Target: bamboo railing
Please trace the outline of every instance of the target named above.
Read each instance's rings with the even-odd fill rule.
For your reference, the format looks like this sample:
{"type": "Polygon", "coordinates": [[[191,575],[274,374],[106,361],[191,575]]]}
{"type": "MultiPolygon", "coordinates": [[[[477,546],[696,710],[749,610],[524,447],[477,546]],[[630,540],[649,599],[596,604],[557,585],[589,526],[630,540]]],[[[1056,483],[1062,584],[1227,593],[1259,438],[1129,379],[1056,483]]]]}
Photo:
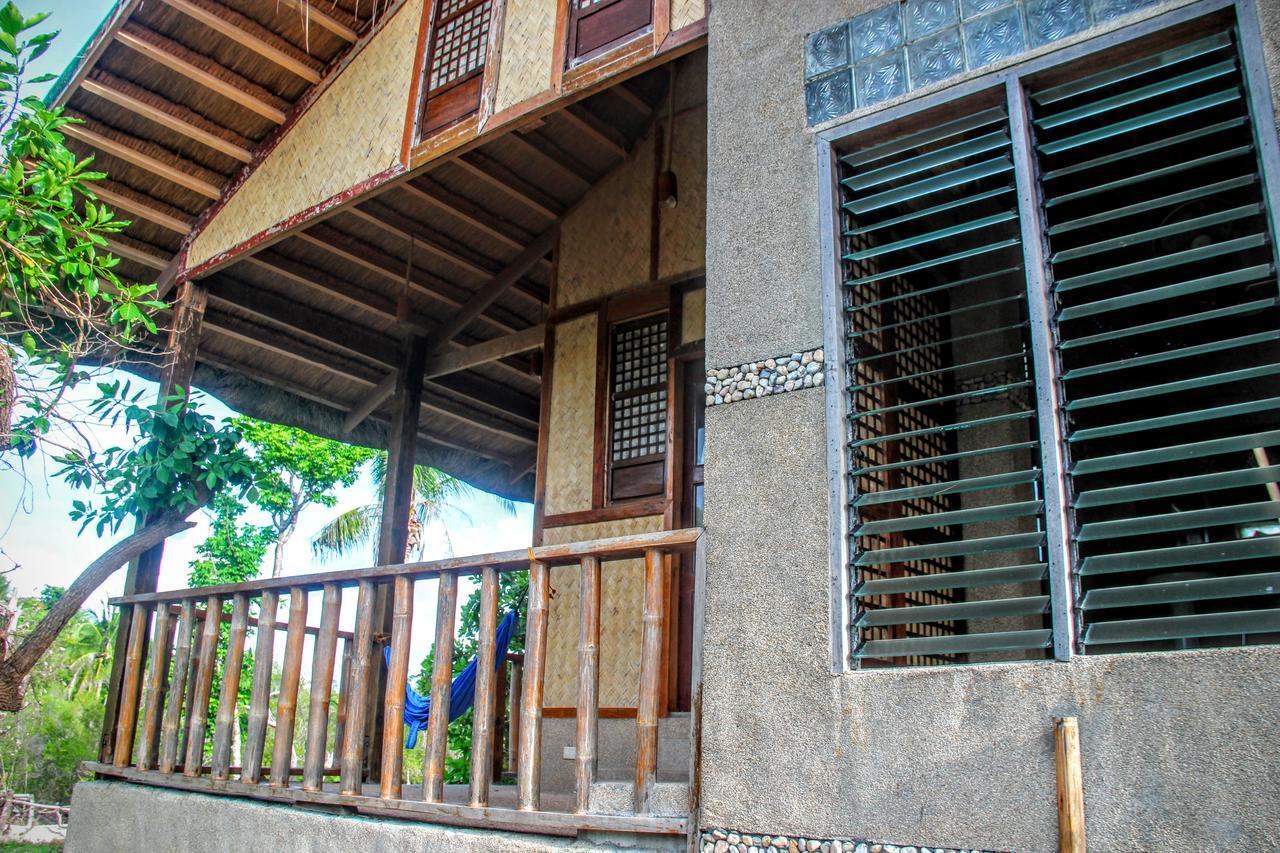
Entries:
{"type": "Polygon", "coordinates": [[[669,557],[694,553],[701,531],[678,530],[455,559],[267,579],[204,588],[142,594],[113,599],[128,635],[115,717],[103,725],[116,733],[92,771],[149,784],[293,803],[328,803],[374,814],[528,831],[585,829],[684,834],[687,820],[652,815],[651,798],[656,779],[669,557]],[[634,814],[599,815],[589,812],[598,752],[601,578],[612,563],[641,558],[644,564],[643,629],[637,715],[634,814]],[[543,808],[541,785],[543,686],[548,640],[549,570],[555,566],[576,566],[580,575],[575,783],[571,804],[559,811],[543,808]],[[444,783],[459,578],[479,578],[481,600],[470,775],[465,801],[449,797],[444,783]],[[408,682],[416,584],[437,581],[430,719],[424,746],[423,784],[417,797],[406,798],[403,781],[404,691],[408,682]],[[496,661],[499,578],[507,572],[529,572],[524,653],[496,661]],[[239,732],[242,663],[251,643],[253,664],[240,762],[233,767],[233,742],[239,732]],[[505,768],[517,779],[514,802],[494,804],[492,784],[505,768]],[[354,631],[340,631],[344,589],[356,589],[354,631]],[[369,749],[370,720],[380,701],[384,723],[380,750],[369,749]],[[384,585],[391,594],[390,626],[377,624],[375,601],[384,585]],[[303,663],[309,655],[311,668],[305,721],[299,720],[303,663]],[[272,684],[278,633],[285,634],[277,686],[272,684]],[[309,596],[319,600],[317,625],[308,624],[309,596]],[[379,679],[384,644],[391,652],[385,679],[379,679]],[[299,731],[305,744],[299,768],[293,747],[299,731]],[[274,724],[274,747],[267,756],[267,737],[274,724]],[[378,683],[386,684],[384,696],[369,695],[378,683]],[[211,734],[211,761],[204,762],[211,734]],[[332,695],[335,672],[339,695],[332,695]]]}

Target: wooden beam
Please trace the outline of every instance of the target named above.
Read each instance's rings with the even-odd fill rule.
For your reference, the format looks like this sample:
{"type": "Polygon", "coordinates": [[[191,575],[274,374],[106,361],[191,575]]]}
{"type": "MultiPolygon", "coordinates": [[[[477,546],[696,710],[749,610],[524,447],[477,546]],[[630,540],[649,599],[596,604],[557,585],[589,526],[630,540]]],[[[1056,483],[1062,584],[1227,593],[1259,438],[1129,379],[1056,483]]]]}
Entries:
{"type": "MultiPolygon", "coordinates": [[[[412,181],[404,181],[394,189],[407,193],[416,201],[436,208],[457,220],[485,234],[496,241],[514,249],[522,249],[533,236],[512,223],[505,229],[496,227],[494,223],[503,220],[501,216],[431,181],[431,187],[423,187],[412,181]]],[[[419,178],[425,182],[430,179],[419,178]]]]}
{"type": "Polygon", "coordinates": [[[653,105],[633,91],[624,81],[605,90],[620,99],[637,114],[645,118],[651,117],[654,109],[653,105]]]}
{"type": "Polygon", "coordinates": [[[105,181],[94,183],[92,190],[99,200],[119,212],[131,215],[176,233],[185,235],[191,230],[192,222],[189,218],[181,218],[177,215],[161,209],[140,198],[140,194],[135,193],[120,185],[105,181]]]}
{"type": "Polygon", "coordinates": [[[524,330],[477,344],[429,356],[426,363],[425,378],[431,379],[466,370],[513,355],[542,348],[545,337],[545,324],[540,324],[524,330]]]}
{"type": "Polygon", "coordinates": [[[1055,745],[1057,776],[1059,831],[1059,850],[1063,853],[1083,853],[1087,850],[1079,725],[1077,717],[1055,718],[1055,745]]]}
{"type": "Polygon", "coordinates": [[[226,37],[256,55],[313,84],[320,83],[323,64],[285,42],[253,21],[224,6],[204,0],[161,0],[167,5],[226,37]]]}
{"type": "Polygon", "coordinates": [[[563,206],[495,160],[478,152],[470,152],[459,157],[451,162],[473,177],[495,188],[509,197],[548,219],[557,220],[564,212],[563,206]]]}
{"type": "Polygon", "coordinates": [[[422,402],[423,383],[421,377],[428,347],[424,338],[414,337],[406,341],[395,377],[395,409],[390,432],[378,553],[380,565],[403,563],[405,559],[408,533],[407,524],[413,498],[413,476],[416,457],[416,441],[422,402]]]}
{"type": "Polygon", "coordinates": [[[347,42],[352,43],[358,41],[359,35],[354,28],[337,17],[322,10],[317,3],[312,0],[304,5],[302,0],[278,0],[279,4],[293,9],[297,9],[304,15],[306,20],[311,21],[347,42]]]}
{"type": "Polygon", "coordinates": [[[157,270],[163,270],[169,261],[164,257],[146,250],[129,242],[125,242],[125,238],[117,236],[106,238],[107,248],[111,253],[122,259],[128,260],[157,270]]]}
{"type": "Polygon", "coordinates": [[[571,105],[553,114],[560,117],[573,126],[574,130],[580,135],[591,139],[617,157],[626,157],[628,149],[624,139],[614,130],[604,125],[584,110],[580,112],[571,105]]]}
{"type": "Polygon", "coordinates": [[[80,86],[83,90],[190,139],[244,163],[252,162],[252,152],[245,147],[209,131],[183,116],[184,108],[165,101],[153,93],[147,92],[148,101],[143,100],[130,91],[131,85],[101,71],[94,77],[84,80],[80,86]]]}
{"type": "Polygon", "coordinates": [[[584,191],[590,188],[597,176],[582,162],[546,138],[534,132],[524,133],[517,132],[505,135],[504,139],[520,148],[527,154],[547,165],[574,183],[581,185],[584,191]]]}
{"type": "Polygon", "coordinates": [[[278,104],[285,103],[256,85],[225,68],[209,61],[197,63],[181,55],[188,52],[181,46],[150,31],[132,24],[128,24],[114,35],[117,41],[153,61],[164,66],[201,86],[278,125],[285,122],[286,114],[278,104]]]}
{"type": "Polygon", "coordinates": [[[105,153],[123,160],[156,176],[210,199],[218,199],[221,194],[221,188],[173,165],[162,161],[131,146],[106,136],[79,124],[67,124],[60,129],[63,133],[105,153]]]}
{"type": "Polygon", "coordinates": [[[396,374],[392,372],[374,387],[372,391],[350,410],[343,422],[343,434],[349,434],[362,422],[395,393],[396,374]]]}

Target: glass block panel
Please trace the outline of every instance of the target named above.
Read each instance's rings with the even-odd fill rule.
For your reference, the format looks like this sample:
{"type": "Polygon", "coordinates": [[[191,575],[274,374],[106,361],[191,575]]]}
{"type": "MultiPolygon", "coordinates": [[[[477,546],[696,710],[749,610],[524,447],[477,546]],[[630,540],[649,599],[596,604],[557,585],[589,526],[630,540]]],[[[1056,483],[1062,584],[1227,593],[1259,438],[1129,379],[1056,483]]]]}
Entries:
{"type": "Polygon", "coordinates": [[[809,124],[816,124],[851,112],[853,108],[853,95],[850,71],[846,68],[826,76],[814,79],[806,84],[806,96],[808,120],[809,124]]]}
{"type": "Polygon", "coordinates": [[[895,2],[854,18],[850,23],[853,60],[858,61],[890,51],[901,46],[903,41],[900,5],[895,2]]]}
{"type": "Polygon", "coordinates": [[[806,67],[806,79],[810,79],[849,64],[849,52],[848,23],[841,24],[812,34],[807,38],[805,59],[806,67]]]}
{"type": "Polygon", "coordinates": [[[955,27],[909,46],[908,51],[911,84],[913,88],[923,87],[949,78],[964,70],[964,52],[959,28],[955,27]]]}
{"type": "Polygon", "coordinates": [[[901,49],[893,53],[876,57],[858,64],[854,70],[857,104],[861,107],[869,106],[903,94],[908,90],[905,55],[901,49]]]}
{"type": "Polygon", "coordinates": [[[1085,0],[1027,0],[1026,9],[1026,23],[1031,46],[1035,47],[1064,38],[1087,28],[1091,22],[1085,0]]]}
{"type": "Polygon", "coordinates": [[[1123,16],[1155,4],[1158,0],[1092,0],[1094,20],[1099,23],[1123,16]]]}
{"type": "Polygon", "coordinates": [[[1013,0],[961,0],[961,15],[966,20],[971,18],[978,17],[996,9],[1010,5],[1013,0]]]}
{"type": "Polygon", "coordinates": [[[906,35],[908,40],[915,40],[957,23],[959,19],[957,0],[906,0],[905,6],[906,22],[906,35]]]}
{"type": "Polygon", "coordinates": [[[1015,7],[1010,7],[968,22],[964,25],[968,67],[973,69],[1017,55],[1026,49],[1021,10],[1015,7]]]}

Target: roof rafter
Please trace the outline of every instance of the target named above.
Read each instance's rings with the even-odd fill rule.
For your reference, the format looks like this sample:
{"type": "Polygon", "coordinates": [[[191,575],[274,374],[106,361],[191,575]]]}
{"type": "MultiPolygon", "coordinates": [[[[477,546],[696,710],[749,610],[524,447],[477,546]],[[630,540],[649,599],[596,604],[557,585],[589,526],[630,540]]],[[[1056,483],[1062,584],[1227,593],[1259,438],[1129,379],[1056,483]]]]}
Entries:
{"type": "Polygon", "coordinates": [[[294,47],[252,20],[220,4],[204,0],[160,0],[165,4],[230,39],[245,49],[299,77],[312,84],[320,83],[323,64],[294,47]]]}
{"type": "Polygon", "coordinates": [[[166,206],[161,207],[161,203],[116,183],[104,180],[94,184],[92,190],[98,199],[116,211],[131,215],[179,234],[187,235],[192,225],[192,219],[166,206]]]}
{"type": "Polygon", "coordinates": [[[492,158],[478,152],[471,152],[451,161],[451,165],[461,168],[473,177],[486,183],[548,219],[553,220],[558,219],[564,212],[564,206],[548,196],[544,192],[528,183],[492,158]]]}
{"type": "Polygon", "coordinates": [[[310,20],[314,20],[319,26],[350,43],[356,42],[359,38],[359,34],[356,30],[358,23],[345,15],[340,16],[335,12],[327,12],[317,6],[315,2],[310,2],[303,6],[301,0],[279,0],[279,4],[293,9],[297,9],[310,20]]]}
{"type": "Polygon", "coordinates": [[[167,163],[134,147],[145,143],[130,139],[136,144],[130,144],[111,138],[84,124],[69,124],[61,128],[63,133],[105,153],[125,161],[136,167],[207,198],[216,200],[221,194],[220,187],[176,165],[178,158],[172,158],[175,162],[167,163]]]}

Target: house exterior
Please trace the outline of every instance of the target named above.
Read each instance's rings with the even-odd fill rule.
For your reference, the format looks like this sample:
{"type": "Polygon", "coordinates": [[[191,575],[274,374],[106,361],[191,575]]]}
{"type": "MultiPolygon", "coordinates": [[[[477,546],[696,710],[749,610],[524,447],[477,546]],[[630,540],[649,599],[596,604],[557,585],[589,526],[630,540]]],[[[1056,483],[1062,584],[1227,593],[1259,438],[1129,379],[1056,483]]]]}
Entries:
{"type": "MultiPolygon", "coordinates": [[[[72,850],[134,849],[143,837],[172,849],[504,849],[885,850],[1212,850],[1280,848],[1277,758],[1280,512],[1280,305],[1275,254],[1280,176],[1273,109],[1280,7],[1268,0],[810,0],[781,4],[727,0],[401,0],[373,13],[345,0],[308,9],[257,0],[122,2],[54,95],[87,121],[70,138],[113,176],[104,198],[136,221],[114,246],[128,275],[158,279],[175,304],[164,382],[202,387],[242,411],[391,452],[379,566],[199,590],[155,592],[156,553],[132,567],[97,780],[77,787],[68,844],[72,850]],[[449,649],[461,578],[484,590],[470,785],[444,785],[444,726],[426,732],[423,784],[403,784],[402,717],[411,637],[424,630],[449,649]],[[404,565],[410,465],[431,463],[495,493],[535,502],[534,547],[524,551],[404,565]],[[528,573],[522,656],[502,656],[492,642],[502,575],[528,573]],[[254,656],[249,702],[238,702],[238,655],[254,656]],[[216,660],[221,623],[229,622],[229,663],[216,660]]],[[[433,722],[446,718],[451,672],[441,664],[432,678],[433,722]]]]}

